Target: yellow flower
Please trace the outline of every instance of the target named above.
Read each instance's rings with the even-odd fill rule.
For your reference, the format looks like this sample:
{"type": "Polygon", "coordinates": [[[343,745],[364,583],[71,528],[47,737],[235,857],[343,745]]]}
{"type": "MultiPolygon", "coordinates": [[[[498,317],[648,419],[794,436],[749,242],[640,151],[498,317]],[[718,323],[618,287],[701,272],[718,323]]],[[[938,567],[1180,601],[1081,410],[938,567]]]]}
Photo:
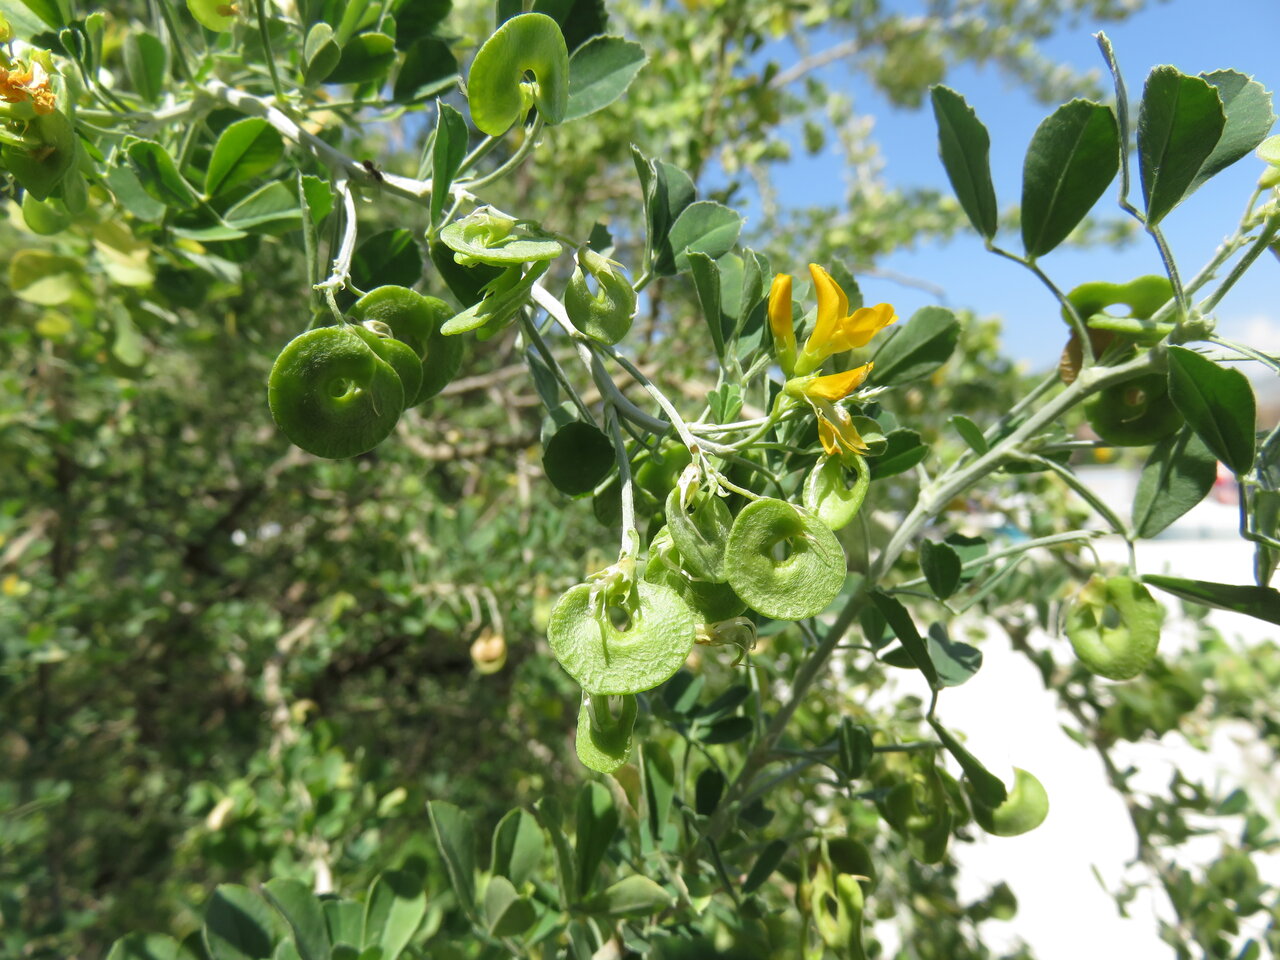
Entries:
{"type": "Polygon", "coordinates": [[[56,99],[50,85],[50,77],[47,70],[40,62],[33,60],[28,66],[18,62],[12,69],[0,68],[0,99],[12,103],[19,103],[31,99],[36,114],[49,114],[56,108],[56,99]]]}
{"type": "Polygon", "coordinates": [[[868,451],[847,410],[838,405],[865,381],[872,368],[871,362],[845,372],[810,377],[830,355],[865,346],[877,332],[897,320],[893,307],[885,303],[849,312],[848,297],[826,270],[814,263],[809,268],[817,295],[818,304],[815,325],[802,350],[797,354],[792,315],[792,277],[782,273],[775,277],[770,290],[768,316],[780,366],[789,377],[784,392],[810,403],[818,419],[819,437],[828,456],[845,452],[862,454],[868,451]]]}
{"type": "Polygon", "coordinates": [[[804,399],[814,411],[818,419],[819,437],[827,456],[843,453],[865,454],[869,449],[854,426],[850,414],[838,403],[853,392],[863,383],[873,367],[871,362],[845,372],[816,377],[799,377],[789,380],[784,389],[788,395],[804,399]]]}
{"type": "Polygon", "coordinates": [[[796,344],[792,316],[792,276],[785,274],[777,274],[773,280],[769,296],[767,313],[780,365],[785,373],[789,375],[793,372],[796,358],[796,344]]]}
{"type": "Polygon", "coordinates": [[[879,330],[895,322],[897,318],[891,305],[884,303],[871,307],[862,307],[850,314],[847,295],[824,268],[810,263],[809,268],[817,294],[818,305],[815,325],[797,361],[795,374],[803,375],[817,369],[825,359],[833,354],[865,346],[879,330]]]}

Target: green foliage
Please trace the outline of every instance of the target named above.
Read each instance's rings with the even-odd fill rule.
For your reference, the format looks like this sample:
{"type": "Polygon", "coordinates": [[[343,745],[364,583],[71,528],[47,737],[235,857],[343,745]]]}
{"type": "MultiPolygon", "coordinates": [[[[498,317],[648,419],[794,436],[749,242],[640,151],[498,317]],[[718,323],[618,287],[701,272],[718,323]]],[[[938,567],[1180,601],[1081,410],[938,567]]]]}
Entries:
{"type": "Polygon", "coordinates": [[[1086,507],[1128,543],[1157,534],[1206,496],[1216,457],[1236,472],[1245,533],[1257,549],[1254,585],[1141,578],[1190,602],[1277,622],[1275,435],[1259,435],[1253,389],[1225,356],[1275,359],[1215,336],[1212,311],[1254,259],[1274,242],[1280,220],[1265,181],[1237,230],[1185,283],[1159,223],[1191,190],[1261,146],[1273,122],[1269,93],[1233,70],[1192,77],[1161,66],[1148,79],[1136,127],[1145,214],[1127,206],[1129,126],[1122,86],[1114,112],[1084,80],[1050,69],[1033,52],[1058,5],[983,3],[910,19],[856,3],[120,3],[72,10],[60,1],[5,6],[5,108],[0,116],[8,298],[0,376],[0,452],[12,481],[0,501],[0,953],[117,960],[394,960],[400,956],[990,956],[979,924],[1015,911],[1006,887],[968,903],[958,898],[954,852],[975,826],[1002,837],[1033,830],[1050,798],[1018,769],[1011,787],[990,772],[946,716],[947,691],[976,676],[988,634],[1007,636],[1064,709],[1066,728],[1098,753],[1180,924],[1163,935],[1216,956],[1253,950],[1238,919],[1266,911],[1275,894],[1253,859],[1273,845],[1269,813],[1235,783],[1140,793],[1112,755],[1114,745],[1174,733],[1201,739],[1221,720],[1259,729],[1274,754],[1267,696],[1280,680],[1272,643],[1233,650],[1203,627],[1188,650],[1154,658],[1162,613],[1131,570],[1099,569],[1086,507]],[[1057,299],[1072,333],[1061,375],[1035,385],[998,356],[996,324],[930,305],[894,329],[891,304],[865,305],[856,279],[884,253],[924,237],[946,237],[964,215],[992,249],[1055,286],[1035,262],[1078,232],[1119,170],[1122,207],[1154,240],[1166,275],[1089,283],[1057,299]],[[990,135],[961,95],[942,85],[951,64],[997,61],[1058,106],[1031,139],[1018,214],[1024,257],[999,248],[990,135]],[[941,161],[957,199],[891,188],[847,97],[812,71],[841,54],[896,104],[919,105],[930,88],[941,161]],[[813,209],[744,214],[748,176],[767,201],[800,132],[854,167],[848,195],[813,209]],[[1109,444],[1154,445],[1144,468],[1130,523],[1090,489],[1076,470],[1109,444]],[[1192,871],[1174,851],[1207,817],[1245,817],[1213,864],[1192,871]],[[790,278],[809,262],[816,311],[792,306],[790,278]],[[920,673],[928,703],[896,690],[894,671],[920,673]],[[1063,620],[1081,667],[1048,635],[1063,620]]]}

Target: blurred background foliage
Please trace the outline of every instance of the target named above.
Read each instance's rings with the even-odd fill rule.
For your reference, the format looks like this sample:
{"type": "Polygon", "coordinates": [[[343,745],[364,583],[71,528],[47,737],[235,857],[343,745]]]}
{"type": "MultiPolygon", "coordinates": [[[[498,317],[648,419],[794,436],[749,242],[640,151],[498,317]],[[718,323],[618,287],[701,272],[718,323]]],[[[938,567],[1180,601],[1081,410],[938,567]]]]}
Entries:
{"type": "MultiPolygon", "coordinates": [[[[307,324],[313,301],[296,233],[217,243],[184,240],[122,213],[96,188],[88,212],[57,237],[34,234],[10,200],[0,227],[0,257],[12,280],[0,295],[0,956],[95,959],[128,930],[192,931],[214,883],[286,877],[351,894],[381,871],[410,861],[442,877],[423,811],[428,798],[447,798],[488,828],[507,810],[549,794],[570,802],[585,774],[572,753],[578,691],[548,654],[542,632],[554,596],[609,560],[614,531],[597,522],[590,503],[561,497],[541,477],[538,404],[510,333],[470,351],[458,381],[402,421],[393,440],[352,461],[324,462],[294,449],[270,420],[264,386],[275,353],[307,324]],[[30,282],[33,252],[47,284],[30,282]]],[[[871,0],[784,3],[620,0],[607,6],[609,29],[640,41],[651,57],[624,100],[587,123],[546,130],[550,162],[530,164],[494,191],[494,201],[575,237],[605,223],[623,263],[638,261],[644,233],[629,143],[688,170],[706,197],[759,204],[749,241],[782,266],[810,260],[866,270],[894,249],[960,229],[963,217],[952,198],[897,187],[880,167],[872,127],[847,95],[816,80],[811,68],[836,59],[869,76],[894,104],[912,107],[957,64],[991,63],[1047,100],[1096,91],[1097,81],[1043,60],[1036,45],[1067,17],[1123,18],[1141,4],[1103,0],[934,2],[910,16],[871,0]],[[851,174],[821,209],[781,209],[770,198],[791,156],[838,141],[851,174]]],[[[1196,654],[1107,697],[1042,650],[1029,649],[1050,684],[1074,684],[1068,706],[1083,739],[1105,743],[1163,733],[1196,709],[1248,719],[1276,746],[1275,718],[1254,712],[1280,677],[1274,648],[1246,662],[1196,654]]],[[[953,865],[916,865],[898,834],[879,832],[877,915],[896,919],[910,957],[987,957],[974,924],[1014,909],[1007,887],[974,904],[956,901],[953,865]]],[[[885,408],[935,444],[958,444],[945,419],[959,410],[980,421],[1008,410],[1028,382],[999,352],[997,323],[969,316],[957,356],[932,384],[885,397],[885,408]]],[[[638,364],[696,409],[712,385],[689,340],[705,336],[687,278],[659,278],[642,299],[638,364]]],[[[307,109],[327,137],[390,172],[416,173],[427,105],[347,108],[322,88],[307,109]]],[[[887,667],[875,666],[851,689],[837,679],[820,686],[796,718],[796,737],[820,742],[846,713],[906,740],[921,733],[893,700],[873,716],[857,699],[884,686],[887,667]]],[[[1010,478],[988,502],[957,505],[958,512],[1001,514],[1034,537],[1073,527],[1063,487],[1044,475],[1010,478]]],[[[1049,564],[1008,579],[984,603],[1016,639],[1046,620],[1063,572],[1049,564]]],[[[830,808],[840,790],[819,780],[794,783],[767,810],[771,837],[805,836],[817,808],[855,822],[868,804],[830,808]]],[[[434,37],[463,65],[493,26],[491,3],[430,1],[434,37]]],[[[361,237],[403,227],[420,239],[421,219],[408,202],[381,195],[360,206],[361,237]]],[[[123,24],[146,17],[143,3],[109,3],[104,63],[124,75],[123,24]]],[[[783,672],[806,641],[793,626],[762,640],[756,663],[783,672]]],[[[886,512],[913,502],[911,477],[873,487],[869,506],[886,512]]],[[[724,659],[703,657],[704,700],[743,679],[724,659]]],[[[1176,802],[1143,814],[1172,837],[1186,811],[1176,802]]],[[[675,750],[683,734],[642,715],[641,733],[675,750]]],[[[422,249],[413,248],[429,292],[445,295],[422,249]]],[[[1265,821],[1241,843],[1248,850],[1267,846],[1265,821]]],[[[845,538],[855,568],[867,545],[845,538]]],[[[211,131],[231,119],[215,110],[205,121],[211,131]]],[[[1199,651],[1222,652],[1207,628],[1199,651]]],[[[1195,909],[1229,910],[1209,896],[1195,909]]]]}

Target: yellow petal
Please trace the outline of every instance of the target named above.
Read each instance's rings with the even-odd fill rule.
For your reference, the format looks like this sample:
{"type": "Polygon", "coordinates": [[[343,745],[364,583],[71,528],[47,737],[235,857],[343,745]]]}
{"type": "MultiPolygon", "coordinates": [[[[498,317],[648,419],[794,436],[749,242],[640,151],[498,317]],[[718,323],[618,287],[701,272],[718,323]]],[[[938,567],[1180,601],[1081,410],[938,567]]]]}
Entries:
{"type": "Polygon", "coordinates": [[[819,438],[827,455],[835,455],[841,452],[850,452],[860,454],[868,453],[869,449],[854,426],[848,412],[843,408],[820,399],[811,401],[818,418],[819,438]]]}
{"type": "Polygon", "coordinates": [[[872,307],[862,307],[841,321],[839,331],[832,336],[833,353],[865,346],[880,330],[896,321],[897,317],[893,307],[885,302],[872,307]]]}
{"type": "Polygon", "coordinates": [[[768,298],[768,316],[771,330],[775,339],[781,341],[794,340],[794,333],[792,317],[792,276],[785,274],[777,274],[773,280],[768,298]]]}
{"type": "Polygon", "coordinates": [[[870,362],[859,367],[844,372],[819,377],[805,384],[802,390],[808,396],[825,400],[833,403],[846,397],[859,387],[866,379],[874,364],[870,362]]]}
{"type": "MultiPolygon", "coordinates": [[[[821,352],[832,336],[838,332],[841,323],[848,311],[848,298],[842,289],[823,267],[810,263],[809,268],[817,296],[817,317],[814,329],[805,346],[805,353],[814,354],[821,352]]],[[[828,355],[832,351],[828,351],[822,355],[828,355]]]]}

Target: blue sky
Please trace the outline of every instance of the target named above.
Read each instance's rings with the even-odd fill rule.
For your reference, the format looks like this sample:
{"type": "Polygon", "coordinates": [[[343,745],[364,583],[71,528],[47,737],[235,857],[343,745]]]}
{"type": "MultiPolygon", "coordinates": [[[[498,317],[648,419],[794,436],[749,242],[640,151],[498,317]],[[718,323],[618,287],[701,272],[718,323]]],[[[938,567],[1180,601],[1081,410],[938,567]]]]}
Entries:
{"type": "MultiPolygon", "coordinates": [[[[1093,35],[1101,26],[1112,40],[1132,101],[1139,96],[1149,68],[1168,62],[1189,74],[1229,67],[1252,76],[1273,92],[1280,86],[1280,3],[1275,0],[1174,0],[1153,5],[1123,22],[1100,24],[1085,20],[1054,35],[1042,48],[1049,57],[1082,69],[1104,69],[1093,35]]],[[[1022,267],[987,253],[975,233],[896,254],[879,266],[930,281],[946,289],[949,305],[1003,318],[1005,352],[1038,368],[1055,363],[1065,337],[1053,296],[1022,267]]],[[[963,94],[991,131],[993,178],[1002,207],[1019,201],[1024,151],[1036,126],[1053,108],[1041,105],[992,68],[963,67],[952,71],[945,82],[963,94]]],[[[885,164],[884,177],[894,185],[949,188],[938,156],[932,111],[895,109],[863,79],[836,65],[820,73],[827,84],[850,91],[860,112],[873,114],[885,164]]],[[[1262,167],[1251,155],[1209,182],[1165,219],[1164,228],[1183,276],[1193,275],[1235,226],[1262,167]]],[[[1280,263],[1267,256],[1236,287],[1218,308],[1219,332],[1280,350],[1280,263]]],[[[1064,290],[1087,280],[1121,281],[1162,270],[1154,245],[1144,235],[1124,250],[1057,250],[1041,259],[1041,266],[1064,290]]],[[[830,203],[843,174],[835,152],[802,159],[797,150],[797,161],[777,183],[783,204],[830,203]]],[[[867,301],[890,300],[904,317],[933,299],[928,294],[869,276],[859,281],[867,301]]],[[[1118,178],[1094,212],[1103,212],[1116,195],[1118,178]]],[[[1021,251],[1018,237],[1000,237],[1005,248],[1021,251]]],[[[1140,200],[1135,168],[1131,199],[1140,200]]]]}

